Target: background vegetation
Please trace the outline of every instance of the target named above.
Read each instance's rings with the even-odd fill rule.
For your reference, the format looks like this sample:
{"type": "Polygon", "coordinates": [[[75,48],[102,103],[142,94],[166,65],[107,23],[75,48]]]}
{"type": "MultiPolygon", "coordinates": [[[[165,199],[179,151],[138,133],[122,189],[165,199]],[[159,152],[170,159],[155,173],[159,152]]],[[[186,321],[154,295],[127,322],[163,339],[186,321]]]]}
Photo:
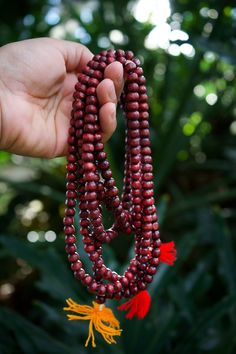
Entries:
{"type": "MultiPolygon", "coordinates": [[[[50,36],[83,42],[95,53],[107,47],[131,49],[142,60],[147,80],[150,99],[153,156],[155,161],[156,193],[162,237],[166,241],[175,239],[179,256],[174,268],[161,266],[150,289],[152,297],[152,309],[144,321],[125,321],[123,313],[117,313],[124,331],[116,346],[109,346],[101,341],[98,334],[96,350],[84,349],[84,343],[87,333],[87,323],[68,323],[62,310],[65,298],[69,296],[88,304],[91,298],[73,278],[64,251],[62,227],[62,218],[64,206],[65,160],[60,158],[49,161],[22,157],[1,151],[0,160],[0,354],[7,354],[50,354],[105,353],[186,354],[192,353],[227,354],[236,353],[236,258],[235,254],[236,216],[236,157],[235,54],[236,9],[230,1],[218,0],[172,0],[168,9],[168,1],[153,0],[137,1],[120,0],[82,1],[38,0],[5,1],[0,0],[0,44],[40,36],[50,36]]],[[[124,122],[119,112],[119,125],[107,148],[117,182],[121,187],[123,164],[121,149],[124,133],[124,122]]],[[[119,271],[126,265],[132,245],[122,237],[107,250],[106,258],[109,265],[119,271]]],[[[107,224],[111,222],[107,215],[107,224]]]]}

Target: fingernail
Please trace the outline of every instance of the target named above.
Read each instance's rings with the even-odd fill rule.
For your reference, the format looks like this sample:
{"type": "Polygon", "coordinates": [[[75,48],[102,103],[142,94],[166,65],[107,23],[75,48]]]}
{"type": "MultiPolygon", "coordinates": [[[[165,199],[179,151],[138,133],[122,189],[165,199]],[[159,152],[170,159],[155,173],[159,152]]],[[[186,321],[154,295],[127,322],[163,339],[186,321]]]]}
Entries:
{"type": "Polygon", "coordinates": [[[112,120],[116,119],[116,106],[114,103],[111,108],[110,117],[109,115],[110,120],[112,120]]]}
{"type": "Polygon", "coordinates": [[[113,88],[109,90],[108,93],[109,98],[112,102],[116,102],[117,100],[116,94],[114,89],[113,88]]]}

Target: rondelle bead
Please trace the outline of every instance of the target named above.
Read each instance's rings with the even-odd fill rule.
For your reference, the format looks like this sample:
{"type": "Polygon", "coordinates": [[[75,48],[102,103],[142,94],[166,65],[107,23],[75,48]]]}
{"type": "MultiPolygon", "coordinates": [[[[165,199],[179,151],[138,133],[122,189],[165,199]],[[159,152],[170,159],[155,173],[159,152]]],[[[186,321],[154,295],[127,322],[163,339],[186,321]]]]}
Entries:
{"type": "Polygon", "coordinates": [[[133,82],[139,82],[139,78],[137,74],[134,72],[133,72],[129,74],[128,75],[126,79],[128,83],[133,82]]]}
{"type": "Polygon", "coordinates": [[[74,263],[78,261],[79,260],[79,256],[78,253],[73,253],[75,254],[70,254],[68,255],[68,259],[70,263],[74,263]]]}
{"type": "Polygon", "coordinates": [[[72,217],[67,216],[63,218],[63,223],[65,226],[69,226],[73,224],[74,220],[74,218],[72,217]]]}
{"type": "Polygon", "coordinates": [[[77,196],[77,192],[70,190],[69,189],[66,193],[66,197],[69,198],[76,198],[77,196]]]}
{"type": "Polygon", "coordinates": [[[136,101],[140,101],[140,96],[138,92],[130,92],[125,96],[125,100],[128,102],[136,101]]]}
{"type": "Polygon", "coordinates": [[[75,229],[73,225],[69,225],[71,226],[65,226],[64,228],[64,232],[66,235],[70,235],[75,233],[75,229]]]}
{"type": "Polygon", "coordinates": [[[157,271],[157,268],[154,266],[150,266],[152,267],[148,267],[146,270],[149,275],[155,275],[157,271]]]}
{"type": "Polygon", "coordinates": [[[88,287],[88,291],[92,293],[95,293],[97,289],[98,285],[96,281],[92,281],[89,285],[88,287]]]}
{"type": "Polygon", "coordinates": [[[136,68],[136,64],[133,62],[128,62],[128,63],[124,65],[124,71],[128,73],[133,72],[136,68]]]}
{"type": "Polygon", "coordinates": [[[104,284],[100,284],[99,286],[98,284],[97,292],[99,296],[101,296],[105,295],[106,291],[106,286],[104,284]]]}
{"type": "Polygon", "coordinates": [[[143,280],[147,283],[151,283],[153,279],[153,276],[148,274],[146,274],[143,278],[143,280]]]}
{"type": "Polygon", "coordinates": [[[79,268],[81,269],[75,271],[74,274],[75,278],[81,280],[85,277],[85,273],[86,274],[84,269],[83,268],[79,268]]]}
{"type": "Polygon", "coordinates": [[[122,276],[120,280],[120,281],[123,286],[124,287],[128,287],[128,286],[130,282],[130,281],[126,276],[122,276]]]}
{"type": "Polygon", "coordinates": [[[68,172],[66,176],[67,181],[72,182],[72,181],[76,181],[77,178],[75,173],[69,172],[68,172]]]}
{"type": "Polygon", "coordinates": [[[68,172],[72,172],[76,171],[77,167],[76,163],[68,163],[66,167],[68,172]]]}
{"type": "Polygon", "coordinates": [[[130,283],[130,293],[133,295],[137,294],[138,290],[138,289],[137,285],[132,283],[131,285],[130,283]]]}
{"type": "Polygon", "coordinates": [[[126,278],[128,281],[129,282],[133,280],[134,278],[134,274],[132,272],[128,271],[127,270],[124,274],[125,277],[123,278],[126,278]]]}
{"type": "Polygon", "coordinates": [[[68,235],[70,236],[66,236],[65,240],[66,244],[72,244],[76,242],[76,238],[75,235],[68,235]]]}
{"type": "Polygon", "coordinates": [[[78,260],[79,261],[75,261],[77,262],[71,264],[71,268],[73,271],[77,271],[81,269],[82,267],[82,262],[78,260]]]}
{"type": "Polygon", "coordinates": [[[65,215],[68,216],[74,216],[75,214],[75,209],[73,208],[66,208],[65,211],[65,215]]]}
{"type": "Polygon", "coordinates": [[[72,244],[67,244],[65,247],[66,253],[70,254],[74,254],[75,253],[77,249],[76,245],[72,244]]]}
{"type": "Polygon", "coordinates": [[[115,291],[114,285],[112,284],[107,284],[106,292],[107,290],[107,295],[112,296],[113,296],[113,295],[115,291]]]}
{"type": "Polygon", "coordinates": [[[82,281],[83,284],[87,286],[88,286],[92,283],[93,279],[90,275],[85,275],[85,276],[82,281]]]}

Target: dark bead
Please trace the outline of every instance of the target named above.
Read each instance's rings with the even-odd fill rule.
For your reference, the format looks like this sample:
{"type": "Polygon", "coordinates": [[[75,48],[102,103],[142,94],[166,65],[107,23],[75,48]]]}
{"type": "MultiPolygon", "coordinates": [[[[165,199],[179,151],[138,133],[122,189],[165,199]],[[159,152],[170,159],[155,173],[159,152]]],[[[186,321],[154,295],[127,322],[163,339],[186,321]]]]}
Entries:
{"type": "MultiPolygon", "coordinates": [[[[147,111],[143,111],[141,112],[140,113],[140,120],[147,120],[149,117],[149,113],[147,111]]],[[[142,127],[143,129],[143,126],[142,127]]]]}
{"type": "Polygon", "coordinates": [[[68,163],[66,167],[68,172],[72,172],[76,171],[77,167],[78,166],[74,163],[68,163]]]}
{"type": "Polygon", "coordinates": [[[94,262],[95,261],[99,258],[99,253],[96,251],[91,253],[90,252],[89,259],[94,262]]]}
{"type": "Polygon", "coordinates": [[[136,111],[138,110],[140,106],[138,102],[127,102],[126,106],[125,107],[127,111],[136,111]]]}
{"type": "Polygon", "coordinates": [[[139,93],[141,93],[142,94],[147,92],[146,86],[144,85],[140,85],[139,87],[139,91],[138,89],[139,93]]]}
{"type": "Polygon", "coordinates": [[[77,192],[70,190],[66,192],[66,196],[68,199],[72,198],[72,199],[77,197],[77,192]]]}
{"type": "Polygon", "coordinates": [[[96,182],[92,181],[90,181],[86,183],[85,186],[85,190],[90,192],[95,191],[97,190],[97,186],[96,182]]]}
{"type": "Polygon", "coordinates": [[[74,254],[75,253],[77,249],[76,245],[72,244],[67,244],[65,247],[66,253],[70,254],[74,254]]]}
{"type": "Polygon", "coordinates": [[[150,283],[152,282],[153,278],[153,276],[148,274],[146,274],[143,279],[144,279],[145,282],[150,283]]]}
{"type": "Polygon", "coordinates": [[[129,282],[133,280],[134,278],[134,277],[133,273],[132,273],[128,271],[127,271],[124,273],[125,277],[126,278],[127,278],[129,282]]]}
{"type": "Polygon", "coordinates": [[[156,231],[159,229],[159,224],[156,222],[154,222],[153,225],[153,230],[156,231]]]}
{"type": "Polygon", "coordinates": [[[73,253],[75,254],[70,254],[68,255],[68,259],[70,263],[74,263],[78,261],[79,260],[79,256],[78,253],[73,253]]]}
{"type": "Polygon", "coordinates": [[[89,88],[90,86],[95,87],[97,87],[98,83],[99,85],[99,80],[96,78],[89,78],[88,83],[89,88]]]}
{"type": "Polygon", "coordinates": [[[137,294],[138,290],[138,288],[136,284],[130,284],[130,293],[133,295],[137,294]]]}
{"type": "Polygon", "coordinates": [[[107,289],[107,294],[111,296],[114,294],[115,290],[114,285],[112,284],[107,284],[107,288],[106,291],[107,289]]]}
{"type": "Polygon", "coordinates": [[[65,215],[68,216],[74,216],[75,214],[75,209],[73,208],[66,208],[65,211],[65,215]]]}
{"type": "Polygon", "coordinates": [[[77,262],[71,264],[71,269],[74,271],[79,271],[82,267],[82,263],[79,259],[77,262]]]}
{"type": "Polygon", "coordinates": [[[116,56],[118,57],[121,56],[119,57],[124,57],[125,55],[125,54],[124,50],[119,49],[117,50],[116,51],[116,56]]]}
{"type": "Polygon", "coordinates": [[[129,119],[134,120],[139,119],[139,113],[140,115],[139,111],[135,110],[131,112],[126,112],[126,116],[128,120],[129,119]]]}
{"type": "Polygon", "coordinates": [[[76,181],[76,177],[77,178],[75,173],[70,172],[68,173],[67,173],[66,177],[67,181],[72,182],[72,181],[76,181]]]}
{"type": "Polygon", "coordinates": [[[152,235],[153,239],[154,240],[158,240],[159,244],[159,248],[161,244],[159,231],[155,231],[154,233],[153,231],[153,237],[152,235]]]}
{"type": "Polygon", "coordinates": [[[139,95],[140,96],[138,92],[129,92],[126,96],[125,98],[126,102],[139,101],[140,101],[139,95]]]}
{"type": "Polygon", "coordinates": [[[137,83],[135,82],[139,82],[139,80],[140,80],[138,76],[135,72],[131,72],[131,73],[127,75],[126,81],[129,83],[133,82],[137,83]]]}
{"type": "Polygon", "coordinates": [[[97,289],[97,292],[99,296],[105,295],[106,291],[106,286],[104,284],[100,284],[97,289]]]}
{"type": "Polygon", "coordinates": [[[152,252],[153,259],[154,258],[156,258],[160,256],[160,250],[158,249],[154,249],[152,252]]]}
{"type": "Polygon", "coordinates": [[[101,304],[105,303],[106,298],[103,296],[101,296],[97,295],[95,300],[97,300],[95,301],[99,304],[101,304]]]}
{"type": "Polygon", "coordinates": [[[138,281],[137,286],[139,290],[145,290],[146,289],[146,285],[145,282],[141,281],[138,281]]]}
{"type": "Polygon", "coordinates": [[[74,218],[73,217],[69,217],[67,216],[63,218],[63,224],[67,226],[69,226],[73,224],[74,220],[74,218]]]}
{"type": "MultiPolygon", "coordinates": [[[[139,123],[140,125],[139,121],[135,120],[131,121],[133,120],[129,120],[128,122],[127,120],[127,125],[129,129],[138,129],[139,127],[139,123]]],[[[135,112],[130,112],[127,114],[131,114],[135,112]]]]}
{"type": "Polygon", "coordinates": [[[115,299],[120,300],[122,298],[122,294],[120,290],[119,292],[116,292],[114,296],[115,299]]]}
{"type": "Polygon", "coordinates": [[[88,288],[89,292],[95,293],[97,289],[98,286],[96,282],[94,281],[93,281],[89,284],[88,288]]]}
{"type": "Polygon", "coordinates": [[[136,83],[129,83],[127,86],[128,93],[129,92],[140,92],[139,85],[136,83]]]}
{"type": "Polygon", "coordinates": [[[128,73],[131,72],[133,72],[136,68],[136,64],[132,62],[127,62],[124,66],[124,71],[128,73]]]}
{"type": "Polygon", "coordinates": [[[125,298],[129,298],[131,295],[131,293],[129,289],[127,288],[125,289],[124,290],[124,296],[125,298]]]}
{"type": "Polygon", "coordinates": [[[77,84],[76,82],[75,88],[76,90],[84,93],[86,90],[86,86],[83,84],[79,82],[77,84]]]}
{"type": "Polygon", "coordinates": [[[64,232],[66,235],[70,235],[75,233],[75,229],[73,225],[69,226],[64,227],[64,232]]]}
{"type": "Polygon", "coordinates": [[[107,65],[105,62],[100,62],[98,68],[99,70],[104,71],[107,65]]]}
{"type": "Polygon", "coordinates": [[[120,281],[123,286],[123,287],[127,287],[128,286],[130,281],[129,280],[126,276],[122,276],[120,280],[120,281]]]}
{"type": "Polygon", "coordinates": [[[104,144],[100,142],[96,142],[98,143],[94,144],[94,147],[95,151],[100,151],[104,149],[104,144]]]}
{"type": "Polygon", "coordinates": [[[134,55],[132,51],[126,51],[125,54],[126,59],[128,60],[132,60],[134,56],[134,55]]]}
{"type": "Polygon", "coordinates": [[[84,249],[87,253],[92,253],[93,252],[95,248],[94,245],[86,245],[85,244],[84,249]]]}
{"type": "Polygon", "coordinates": [[[89,143],[84,143],[82,146],[83,151],[85,152],[89,152],[90,153],[94,151],[94,147],[93,144],[89,143]]]}
{"type": "Polygon", "coordinates": [[[148,267],[147,270],[146,270],[149,275],[155,275],[157,270],[157,268],[153,266],[152,267],[148,267]]]}
{"type": "Polygon", "coordinates": [[[143,75],[143,69],[141,67],[137,67],[135,71],[137,74],[139,76],[143,75]]]}

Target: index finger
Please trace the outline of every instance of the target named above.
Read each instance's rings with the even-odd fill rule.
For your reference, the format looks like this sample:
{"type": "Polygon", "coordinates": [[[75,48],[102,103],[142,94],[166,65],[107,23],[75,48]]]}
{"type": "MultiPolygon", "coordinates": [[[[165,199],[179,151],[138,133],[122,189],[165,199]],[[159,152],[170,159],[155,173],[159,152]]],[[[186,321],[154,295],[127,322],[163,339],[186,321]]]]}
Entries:
{"type": "Polygon", "coordinates": [[[117,97],[117,100],[119,100],[119,98],[123,89],[124,85],[124,72],[123,67],[121,63],[116,61],[112,63],[107,66],[104,72],[104,78],[108,78],[113,81],[117,97]]]}

